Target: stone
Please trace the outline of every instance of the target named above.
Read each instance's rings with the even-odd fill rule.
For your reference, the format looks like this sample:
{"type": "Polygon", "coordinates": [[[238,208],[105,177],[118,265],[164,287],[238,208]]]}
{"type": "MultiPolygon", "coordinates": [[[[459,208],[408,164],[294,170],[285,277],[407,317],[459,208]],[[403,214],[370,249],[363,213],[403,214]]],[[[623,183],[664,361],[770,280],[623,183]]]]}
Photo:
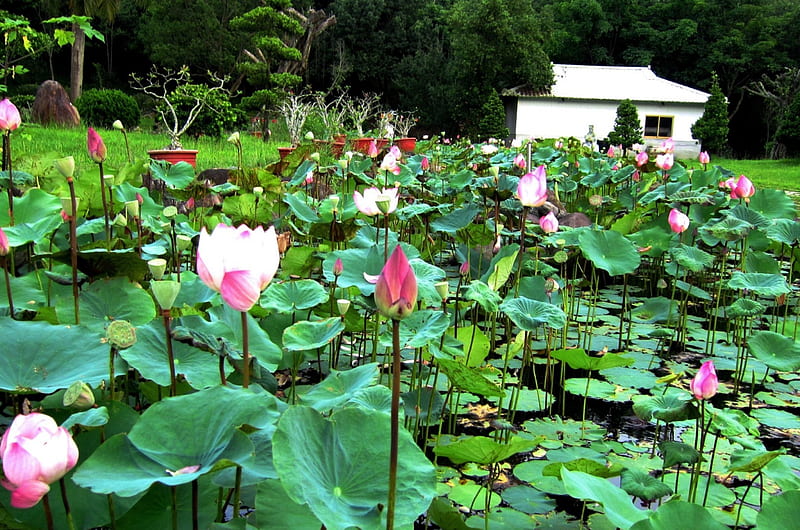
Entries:
{"type": "Polygon", "coordinates": [[[35,98],[32,109],[32,121],[44,125],[53,124],[68,127],[74,127],[80,125],[80,116],[77,109],[73,106],[65,89],[57,81],[49,80],[42,83],[38,89],[35,98]]]}

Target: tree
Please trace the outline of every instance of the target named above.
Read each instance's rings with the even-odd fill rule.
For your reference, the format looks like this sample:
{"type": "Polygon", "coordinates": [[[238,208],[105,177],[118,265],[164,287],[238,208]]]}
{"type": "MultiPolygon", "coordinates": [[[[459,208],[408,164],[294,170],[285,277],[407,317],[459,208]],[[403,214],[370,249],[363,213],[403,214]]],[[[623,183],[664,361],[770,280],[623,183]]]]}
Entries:
{"type": "Polygon", "coordinates": [[[475,135],[476,139],[480,141],[485,141],[491,138],[505,140],[509,135],[509,131],[505,121],[506,115],[504,107],[497,91],[491,88],[484,103],[481,108],[481,116],[477,124],[475,135]]]}
{"type": "Polygon", "coordinates": [[[764,99],[766,103],[766,110],[764,118],[770,132],[775,131],[775,134],[769,137],[768,146],[768,156],[773,159],[782,158],[786,155],[786,147],[782,142],[781,138],[785,138],[791,141],[792,134],[786,133],[794,128],[791,126],[792,117],[789,110],[800,93],[800,67],[788,67],[776,75],[763,75],[760,81],[752,83],[746,87],[747,91],[764,99]],[[784,129],[779,136],[780,129],[784,129]]]}
{"type": "Polygon", "coordinates": [[[791,156],[797,156],[800,152],[800,92],[797,92],[793,100],[787,108],[782,121],[775,135],[776,142],[786,147],[786,155],[791,156]]]}
{"type": "MultiPolygon", "coordinates": [[[[84,61],[86,41],[86,37],[93,35],[87,33],[88,20],[92,17],[98,16],[109,22],[114,19],[120,7],[120,0],[69,0],[70,14],[76,19],[72,24],[72,31],[74,35],[72,46],[70,74],[70,98],[74,103],[81,96],[84,72],[84,61]],[[83,24],[78,17],[87,17],[83,24]]],[[[105,39],[99,34],[95,34],[101,40],[105,39]]]]}
{"type": "Polygon", "coordinates": [[[265,0],[261,5],[231,20],[231,27],[249,34],[252,49],[244,49],[243,53],[249,58],[249,62],[241,63],[238,68],[248,77],[250,83],[258,88],[252,95],[242,100],[244,104],[253,109],[261,109],[273,107],[279,103],[287,91],[298,84],[303,79],[298,75],[287,71],[277,72],[277,64],[289,61],[302,61],[302,52],[284,42],[285,36],[299,36],[304,34],[304,29],[298,20],[284,12],[291,7],[291,0],[265,0]]]}
{"type": "Polygon", "coordinates": [[[638,113],[638,110],[631,100],[627,99],[620,102],[617,111],[614,128],[608,135],[610,142],[615,145],[621,145],[626,149],[630,149],[633,144],[641,143],[643,141],[641,124],[638,113]]]}
{"type": "Polygon", "coordinates": [[[693,138],[700,140],[703,149],[715,153],[720,153],[726,147],[729,129],[728,103],[719,85],[719,80],[715,72],[712,76],[711,93],[705,105],[703,114],[691,128],[693,138]]]}

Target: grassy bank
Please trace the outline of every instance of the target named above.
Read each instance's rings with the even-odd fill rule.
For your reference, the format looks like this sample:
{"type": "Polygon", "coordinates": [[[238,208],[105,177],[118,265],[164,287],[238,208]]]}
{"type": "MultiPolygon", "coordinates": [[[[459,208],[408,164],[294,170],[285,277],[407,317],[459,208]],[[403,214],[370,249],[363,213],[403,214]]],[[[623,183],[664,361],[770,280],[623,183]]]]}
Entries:
{"type": "MultiPolygon", "coordinates": [[[[712,165],[718,165],[733,172],[737,175],[744,174],[758,187],[800,192],[800,159],[766,160],[745,160],[713,158],[712,165]]],[[[696,161],[686,161],[687,166],[699,168],[700,164],[696,161]]]]}

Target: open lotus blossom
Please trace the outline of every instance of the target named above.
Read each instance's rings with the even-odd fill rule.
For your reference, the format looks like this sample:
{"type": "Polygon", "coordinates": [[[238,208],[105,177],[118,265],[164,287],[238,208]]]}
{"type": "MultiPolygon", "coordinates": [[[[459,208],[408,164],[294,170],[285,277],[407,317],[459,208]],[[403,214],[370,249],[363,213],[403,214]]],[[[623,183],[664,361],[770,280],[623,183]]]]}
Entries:
{"type": "Polygon", "coordinates": [[[714,368],[713,361],[706,361],[701,366],[698,372],[690,383],[690,389],[696,399],[701,400],[708,399],[714,396],[717,392],[719,385],[718,379],[714,368]]]}
{"type": "Polygon", "coordinates": [[[563,141],[559,139],[560,140],[556,140],[554,144],[555,149],[559,149],[558,150],[562,149],[564,145],[563,141]]]}
{"type": "Polygon", "coordinates": [[[357,191],[354,192],[353,197],[355,203],[359,211],[369,216],[374,216],[380,214],[388,215],[396,209],[399,201],[398,188],[388,188],[379,189],[375,186],[364,190],[363,195],[357,191]],[[386,211],[382,211],[378,204],[378,202],[388,201],[388,207],[386,211]]]}
{"type": "Polygon", "coordinates": [[[12,131],[18,128],[21,123],[21,116],[16,106],[8,99],[5,98],[0,101],[0,130],[4,131],[12,131]]]}
{"type": "Polygon", "coordinates": [[[418,289],[415,274],[400,245],[397,245],[392,253],[383,268],[378,278],[375,288],[375,302],[378,309],[384,316],[397,320],[402,320],[412,313],[417,300],[418,289]]]}
{"type": "Polygon", "coordinates": [[[517,197],[524,206],[529,207],[538,207],[545,203],[547,199],[547,186],[546,169],[544,165],[540,165],[536,169],[520,178],[517,190],[517,197]]]}
{"type": "Polygon", "coordinates": [[[661,143],[661,151],[664,153],[672,153],[674,152],[675,144],[674,140],[672,138],[668,138],[661,143]]]}
{"type": "Polygon", "coordinates": [[[548,214],[544,216],[539,219],[539,224],[543,231],[548,234],[557,232],[559,227],[559,223],[556,217],[553,212],[548,212],[548,214]]]}
{"type": "Polygon", "coordinates": [[[688,217],[684,213],[674,207],[669,213],[668,220],[670,227],[672,231],[679,234],[683,232],[689,227],[690,221],[688,217]]]}
{"type": "Polygon", "coordinates": [[[527,163],[525,157],[520,153],[518,153],[515,157],[513,161],[513,165],[523,170],[527,168],[527,163]]]}
{"type": "Polygon", "coordinates": [[[395,175],[400,175],[401,169],[397,162],[399,160],[391,151],[384,156],[382,163],[381,161],[380,170],[389,172],[395,175]]]}
{"type": "Polygon", "coordinates": [[[270,282],[277,271],[280,258],[277,239],[274,226],[265,231],[261,225],[253,230],[243,224],[236,228],[219,223],[209,235],[204,226],[201,230],[197,254],[197,272],[202,281],[212,289],[221,293],[223,300],[230,306],[238,311],[247,312],[258,301],[261,292],[270,282]]]}
{"type": "Polygon", "coordinates": [[[701,164],[706,164],[710,163],[710,157],[707,151],[703,151],[699,153],[698,160],[701,164]]]}
{"type": "Polygon", "coordinates": [[[655,165],[660,169],[666,171],[672,168],[674,164],[674,156],[671,152],[669,153],[657,155],[655,165]]]}
{"type": "Polygon", "coordinates": [[[496,145],[492,144],[483,144],[480,149],[481,153],[484,155],[489,156],[494,154],[498,152],[498,148],[496,145]]]}
{"type": "Polygon", "coordinates": [[[50,489],[49,485],[61,478],[76,465],[79,455],[78,448],[67,429],[58,426],[52,417],[37,412],[26,415],[17,415],[0,442],[0,457],[2,461],[4,477],[1,485],[11,491],[11,505],[17,508],[29,508],[37,504],[50,489]]]}
{"type": "Polygon", "coordinates": [[[392,154],[395,158],[395,159],[399,161],[402,157],[402,153],[400,149],[397,145],[392,145],[389,149],[389,154],[392,154]]]}
{"type": "Polygon", "coordinates": [[[649,157],[646,151],[641,151],[636,155],[635,159],[637,167],[640,167],[644,165],[649,161],[649,157]]]}
{"type": "Polygon", "coordinates": [[[746,202],[749,202],[749,198],[755,194],[755,188],[751,181],[745,175],[741,175],[737,180],[730,178],[722,183],[721,186],[726,187],[730,190],[730,199],[745,199],[746,202]]]}
{"type": "Polygon", "coordinates": [[[107,150],[105,145],[99,134],[90,126],[87,133],[87,145],[90,158],[97,163],[101,163],[106,160],[107,150]]]}

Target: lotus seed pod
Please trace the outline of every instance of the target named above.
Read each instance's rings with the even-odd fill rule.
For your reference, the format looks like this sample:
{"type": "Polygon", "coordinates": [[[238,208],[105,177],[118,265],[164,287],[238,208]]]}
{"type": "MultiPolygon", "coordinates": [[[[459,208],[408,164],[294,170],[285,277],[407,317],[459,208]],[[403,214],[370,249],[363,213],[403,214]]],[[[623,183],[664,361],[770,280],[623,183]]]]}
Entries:
{"type": "Polygon", "coordinates": [[[351,301],[346,299],[338,299],[337,302],[337,307],[340,315],[343,316],[347,313],[351,305],[351,301]]]}
{"type": "Polygon", "coordinates": [[[63,405],[67,407],[81,411],[87,410],[95,405],[95,397],[91,387],[85,383],[80,381],[76,381],[67,388],[63,397],[63,405]]]}
{"type": "MultiPolygon", "coordinates": [[[[70,197],[60,197],[62,208],[68,217],[73,217],[72,205],[72,201],[70,197]]],[[[80,203],[80,198],[76,197],[75,202],[77,208],[80,203]]]]}
{"type": "Polygon", "coordinates": [[[568,253],[562,250],[557,252],[556,252],[553,257],[554,261],[557,263],[565,263],[568,259],[568,253]]]}
{"type": "Polygon", "coordinates": [[[66,157],[54,160],[53,163],[54,167],[58,170],[60,174],[66,178],[71,178],[74,176],[75,166],[75,159],[71,156],[66,157]]]}
{"type": "Polygon", "coordinates": [[[116,120],[112,123],[112,127],[115,129],[120,130],[124,130],[124,126],[122,122],[120,120],[116,120]]]}
{"type": "Polygon", "coordinates": [[[589,197],[589,201],[590,205],[597,207],[601,206],[603,202],[603,197],[600,195],[596,194],[589,197]]]}
{"type": "Polygon", "coordinates": [[[449,293],[449,284],[445,280],[441,282],[437,282],[434,286],[437,292],[443,301],[446,301],[449,293]]]}
{"type": "Polygon", "coordinates": [[[151,289],[155,298],[162,310],[167,311],[172,308],[175,300],[180,291],[181,284],[179,282],[170,280],[162,280],[151,282],[151,289]]]}
{"type": "Polygon", "coordinates": [[[156,258],[148,261],[148,267],[152,276],[156,280],[161,280],[166,270],[167,263],[165,259],[160,258],[156,258]]]}
{"type": "Polygon", "coordinates": [[[129,347],[136,343],[136,338],[135,327],[129,322],[125,320],[113,320],[108,326],[106,330],[106,336],[108,343],[117,349],[124,349],[129,347]]]}
{"type": "Polygon", "coordinates": [[[177,207],[173,206],[168,206],[163,209],[163,214],[165,218],[171,219],[177,216],[178,212],[177,207]]]}
{"type": "Polygon", "coordinates": [[[131,201],[126,201],[124,205],[125,207],[126,214],[134,218],[138,218],[140,214],[140,204],[136,199],[131,201]]]}
{"type": "Polygon", "coordinates": [[[192,243],[192,239],[188,236],[183,234],[176,235],[176,237],[178,252],[182,252],[190,248],[192,243]]]}
{"type": "Polygon", "coordinates": [[[117,214],[113,221],[113,225],[123,229],[127,224],[127,219],[120,213],[118,214],[117,214]]]}

